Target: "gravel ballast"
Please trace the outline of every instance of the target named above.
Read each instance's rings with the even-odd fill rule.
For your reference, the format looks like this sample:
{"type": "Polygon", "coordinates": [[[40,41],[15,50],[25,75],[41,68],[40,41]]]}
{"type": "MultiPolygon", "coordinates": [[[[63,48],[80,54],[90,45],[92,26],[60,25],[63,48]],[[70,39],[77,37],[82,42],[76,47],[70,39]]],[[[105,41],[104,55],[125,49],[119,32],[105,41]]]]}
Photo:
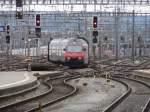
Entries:
{"type": "Polygon", "coordinates": [[[106,82],[106,79],[102,78],[81,78],[73,80],[67,82],[72,85],[77,86],[77,88],[79,88],[78,94],[72,97],[54,105],[50,107],[43,109],[44,112],[92,112],[101,111],[114,101],[114,100],[120,96],[125,92],[126,92],[126,87],[123,85],[119,83],[114,81],[106,82]]]}

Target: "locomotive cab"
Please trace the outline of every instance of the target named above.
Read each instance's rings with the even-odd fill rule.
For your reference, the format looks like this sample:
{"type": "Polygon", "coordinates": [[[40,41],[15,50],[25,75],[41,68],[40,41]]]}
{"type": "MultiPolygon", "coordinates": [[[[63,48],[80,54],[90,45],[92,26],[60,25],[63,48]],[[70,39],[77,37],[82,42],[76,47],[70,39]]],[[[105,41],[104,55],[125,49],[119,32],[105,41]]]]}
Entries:
{"type": "Polygon", "coordinates": [[[69,64],[73,64],[71,63],[76,64],[74,63],[79,64],[83,64],[84,63],[85,55],[85,50],[87,49],[82,46],[74,45],[70,45],[72,46],[67,46],[66,50],[65,48],[65,54],[64,52],[65,61],[69,64]]]}

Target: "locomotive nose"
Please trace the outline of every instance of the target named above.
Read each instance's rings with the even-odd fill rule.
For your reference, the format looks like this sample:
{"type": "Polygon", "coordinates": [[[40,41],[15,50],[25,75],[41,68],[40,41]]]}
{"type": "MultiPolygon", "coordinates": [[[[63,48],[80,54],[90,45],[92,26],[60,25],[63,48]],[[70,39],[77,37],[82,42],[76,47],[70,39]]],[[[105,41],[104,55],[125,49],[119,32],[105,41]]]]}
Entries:
{"type": "Polygon", "coordinates": [[[83,60],[84,58],[84,57],[83,53],[66,53],[65,58],[68,60],[83,60]]]}

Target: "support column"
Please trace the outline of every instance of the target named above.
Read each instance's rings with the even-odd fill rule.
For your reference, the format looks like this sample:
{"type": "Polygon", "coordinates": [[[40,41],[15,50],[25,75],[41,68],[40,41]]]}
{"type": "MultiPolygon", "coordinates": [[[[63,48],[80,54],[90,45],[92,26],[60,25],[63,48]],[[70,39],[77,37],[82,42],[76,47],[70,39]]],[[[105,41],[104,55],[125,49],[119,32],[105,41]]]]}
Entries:
{"type": "Polygon", "coordinates": [[[135,58],[135,44],[134,40],[135,42],[134,33],[134,15],[135,17],[134,13],[134,9],[133,11],[133,15],[132,13],[133,17],[133,21],[132,24],[133,22],[132,29],[133,29],[132,36],[132,60],[134,64],[135,58]]]}
{"type": "Polygon", "coordinates": [[[118,30],[118,12],[116,8],[115,19],[115,43],[116,41],[115,46],[116,56],[115,54],[116,60],[118,60],[120,51],[119,47],[119,43],[118,30]]]}
{"type": "Polygon", "coordinates": [[[38,46],[38,49],[37,56],[40,56],[41,55],[41,51],[40,47],[41,43],[41,39],[39,37],[38,40],[38,44],[37,42],[38,46]]]}

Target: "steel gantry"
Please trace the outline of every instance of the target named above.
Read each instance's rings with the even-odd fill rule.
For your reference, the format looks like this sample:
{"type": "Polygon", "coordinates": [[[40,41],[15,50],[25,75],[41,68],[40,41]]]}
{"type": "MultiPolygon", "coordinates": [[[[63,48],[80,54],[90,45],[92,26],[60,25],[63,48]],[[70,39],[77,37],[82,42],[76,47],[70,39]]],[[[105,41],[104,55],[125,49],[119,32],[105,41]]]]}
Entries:
{"type": "MultiPolygon", "coordinates": [[[[92,5],[116,5],[116,4],[123,5],[143,5],[141,4],[145,5],[149,5],[149,0],[23,0],[23,5],[85,5],[83,4],[92,5]]],[[[0,0],[0,4],[3,5],[14,5],[16,4],[16,0],[0,0]]]]}

